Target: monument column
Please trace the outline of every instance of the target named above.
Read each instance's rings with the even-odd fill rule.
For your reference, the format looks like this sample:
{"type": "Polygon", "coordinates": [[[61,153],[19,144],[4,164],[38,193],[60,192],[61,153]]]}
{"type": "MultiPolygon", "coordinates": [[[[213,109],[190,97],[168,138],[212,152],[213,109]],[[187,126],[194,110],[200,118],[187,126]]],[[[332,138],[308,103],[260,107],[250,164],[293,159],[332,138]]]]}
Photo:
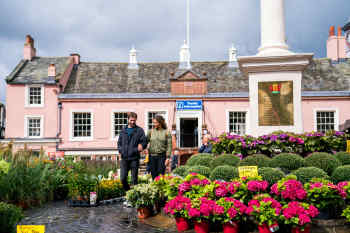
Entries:
{"type": "Polygon", "coordinates": [[[287,55],[292,54],[288,49],[288,45],[286,44],[285,35],[285,29],[284,6],[284,0],[261,0],[261,46],[259,50],[258,56],[266,56],[287,55]]]}
{"type": "Polygon", "coordinates": [[[288,50],[285,38],[284,0],[260,0],[261,6],[261,44],[258,54],[254,56],[243,57],[239,57],[238,60],[241,71],[247,74],[249,78],[249,113],[250,117],[249,121],[250,129],[247,133],[254,136],[258,136],[280,130],[285,131],[299,133],[303,132],[301,87],[302,73],[312,58],[313,54],[296,54],[288,50]]]}

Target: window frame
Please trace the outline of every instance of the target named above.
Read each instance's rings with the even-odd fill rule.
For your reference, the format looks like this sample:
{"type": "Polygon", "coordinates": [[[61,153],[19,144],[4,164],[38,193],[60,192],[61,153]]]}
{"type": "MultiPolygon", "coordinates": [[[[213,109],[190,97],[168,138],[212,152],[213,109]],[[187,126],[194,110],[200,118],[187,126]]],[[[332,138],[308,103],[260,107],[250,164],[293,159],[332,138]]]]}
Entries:
{"type": "Polygon", "coordinates": [[[146,134],[146,136],[149,130],[148,118],[148,114],[150,113],[157,112],[164,112],[165,114],[165,118],[164,116],[165,122],[167,125],[169,131],[169,125],[168,110],[164,109],[147,109],[149,110],[145,110],[145,126],[144,124],[145,130],[144,130],[146,134]]]}
{"type": "Polygon", "coordinates": [[[339,112],[338,108],[315,108],[314,111],[314,131],[317,132],[317,113],[320,112],[334,112],[334,129],[335,131],[339,131],[339,112]]]}
{"type": "Polygon", "coordinates": [[[45,95],[45,90],[44,85],[40,84],[33,84],[31,85],[26,85],[25,90],[25,107],[32,108],[42,108],[44,107],[45,95]],[[40,93],[41,97],[40,95],[41,104],[30,104],[30,88],[39,88],[39,87],[41,88],[40,93]]]}
{"type": "Polygon", "coordinates": [[[78,109],[80,110],[71,110],[70,113],[70,141],[92,141],[94,137],[94,125],[95,127],[94,120],[94,114],[93,110],[89,109],[84,110],[78,109]],[[74,113],[90,113],[91,115],[91,135],[88,137],[74,137],[74,113]]]}
{"type": "Polygon", "coordinates": [[[117,110],[112,110],[111,115],[111,133],[110,131],[111,135],[111,140],[117,140],[119,137],[119,135],[117,136],[114,134],[115,132],[114,126],[115,127],[114,123],[115,117],[115,113],[124,113],[135,112],[134,110],[120,109],[117,110]]]}
{"type": "Polygon", "coordinates": [[[42,115],[25,115],[24,124],[24,138],[43,138],[44,136],[44,116],[42,115]],[[40,136],[29,136],[29,119],[39,118],[40,120],[40,136]]]}
{"type": "Polygon", "coordinates": [[[226,132],[231,133],[230,130],[230,113],[233,112],[245,112],[245,133],[241,135],[248,135],[250,130],[249,119],[249,109],[245,108],[240,108],[236,109],[227,109],[226,112],[226,132]]]}

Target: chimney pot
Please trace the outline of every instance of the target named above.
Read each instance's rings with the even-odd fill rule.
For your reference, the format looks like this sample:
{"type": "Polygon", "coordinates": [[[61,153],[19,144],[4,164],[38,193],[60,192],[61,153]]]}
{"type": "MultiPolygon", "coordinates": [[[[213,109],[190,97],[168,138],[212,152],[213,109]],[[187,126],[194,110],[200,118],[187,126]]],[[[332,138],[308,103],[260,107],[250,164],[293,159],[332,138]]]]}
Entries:
{"type": "Polygon", "coordinates": [[[69,56],[73,57],[73,61],[75,65],[79,65],[80,63],[80,54],[76,53],[69,54],[71,55],[69,56]]]}
{"type": "Polygon", "coordinates": [[[338,37],[342,36],[342,29],[339,25],[338,28],[338,37]]]}
{"type": "Polygon", "coordinates": [[[24,59],[27,60],[32,60],[32,58],[36,56],[36,49],[34,47],[34,39],[29,35],[27,35],[26,38],[24,46],[23,55],[24,59]]]}
{"type": "Polygon", "coordinates": [[[329,37],[334,36],[335,36],[335,27],[333,26],[331,26],[329,30],[329,37]]]}
{"type": "Polygon", "coordinates": [[[55,64],[50,64],[48,70],[48,76],[51,77],[55,77],[56,75],[56,69],[55,64]]]}

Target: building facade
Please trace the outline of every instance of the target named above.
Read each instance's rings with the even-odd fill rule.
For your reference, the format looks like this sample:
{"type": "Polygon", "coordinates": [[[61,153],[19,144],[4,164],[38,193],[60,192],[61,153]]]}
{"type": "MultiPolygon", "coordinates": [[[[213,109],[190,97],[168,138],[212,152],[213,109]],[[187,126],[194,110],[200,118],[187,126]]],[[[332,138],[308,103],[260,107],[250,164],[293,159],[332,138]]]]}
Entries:
{"type": "Polygon", "coordinates": [[[261,49],[264,54],[251,58],[237,58],[235,48],[229,49],[229,61],[205,62],[187,62],[185,66],[187,46],[182,46],[180,53],[181,60],[177,62],[151,63],[137,63],[135,48],[131,50],[129,63],[101,63],[82,61],[80,55],[75,54],[65,57],[37,57],[33,39],[27,35],[24,50],[24,57],[7,78],[7,96],[6,101],[7,117],[5,138],[2,142],[13,141],[15,150],[22,148],[24,144],[35,150],[39,150],[42,145],[46,152],[62,152],[66,155],[97,159],[115,159],[118,153],[116,148],[119,133],[127,124],[127,112],[133,111],[138,114],[137,124],[147,131],[153,127],[151,118],[158,114],[164,115],[177,147],[194,152],[200,145],[203,134],[210,133],[213,137],[225,132],[237,134],[250,134],[255,136],[281,129],[299,133],[312,131],[345,130],[350,127],[347,122],[350,118],[350,59],[345,58],[345,51],[339,55],[338,47],[331,45],[338,40],[344,41],[341,32],[336,37],[332,28],[327,43],[329,58],[313,59],[311,54],[278,56],[268,54],[268,50],[261,49]],[[274,101],[278,101],[278,108],[274,107],[274,101]]]}

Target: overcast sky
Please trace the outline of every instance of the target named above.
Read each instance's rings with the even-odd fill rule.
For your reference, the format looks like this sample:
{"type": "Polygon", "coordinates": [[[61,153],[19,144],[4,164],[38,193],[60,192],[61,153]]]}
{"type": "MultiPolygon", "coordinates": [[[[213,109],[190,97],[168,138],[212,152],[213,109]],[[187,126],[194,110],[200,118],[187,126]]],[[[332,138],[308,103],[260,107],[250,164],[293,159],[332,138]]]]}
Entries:
{"type": "MultiPolygon", "coordinates": [[[[179,50],[186,36],[186,0],[101,0],[97,1],[87,0],[28,0],[1,0],[0,8],[0,101],[5,103],[5,78],[13,69],[23,57],[23,47],[26,34],[30,34],[34,38],[38,56],[67,56],[71,53],[80,53],[82,61],[105,61],[128,62],[128,50],[133,44],[139,52],[138,58],[139,62],[162,61],[179,61],[179,50]]],[[[233,42],[237,48],[239,56],[255,55],[260,44],[260,0],[191,0],[191,52],[192,60],[199,61],[228,60],[228,49],[233,42]]],[[[317,57],[326,57],[325,47],[330,25],[342,26],[347,22],[350,16],[350,0],[286,0],[286,30],[287,42],[293,52],[312,52],[317,57]]]]}

